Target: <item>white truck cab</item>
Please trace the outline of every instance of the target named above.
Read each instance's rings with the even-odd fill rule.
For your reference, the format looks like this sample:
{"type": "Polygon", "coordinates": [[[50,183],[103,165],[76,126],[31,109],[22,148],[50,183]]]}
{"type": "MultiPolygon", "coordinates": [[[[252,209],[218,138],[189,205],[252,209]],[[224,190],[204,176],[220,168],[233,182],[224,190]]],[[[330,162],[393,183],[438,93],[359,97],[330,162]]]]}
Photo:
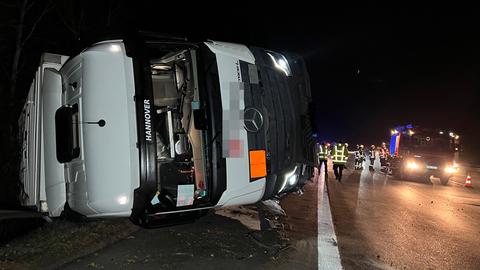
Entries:
{"type": "Polygon", "coordinates": [[[303,59],[294,56],[288,57],[268,50],[236,44],[213,41],[194,43],[181,39],[169,39],[145,36],[140,38],[103,41],[90,46],[74,57],[44,54],[19,122],[22,134],[23,148],[21,176],[27,197],[24,204],[55,217],[64,212],[87,217],[109,217],[128,216],[136,225],[153,226],[175,223],[196,217],[211,208],[231,205],[250,204],[287,192],[302,184],[311,174],[313,163],[313,147],[308,107],[311,101],[309,81],[303,59]]]}

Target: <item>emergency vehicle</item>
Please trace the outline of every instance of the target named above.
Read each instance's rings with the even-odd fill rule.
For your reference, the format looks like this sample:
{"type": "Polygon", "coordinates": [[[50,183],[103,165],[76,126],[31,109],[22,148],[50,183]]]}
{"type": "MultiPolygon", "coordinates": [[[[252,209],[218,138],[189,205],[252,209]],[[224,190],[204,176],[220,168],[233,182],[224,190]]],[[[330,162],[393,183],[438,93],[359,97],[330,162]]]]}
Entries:
{"type": "Polygon", "coordinates": [[[424,179],[429,182],[431,175],[440,178],[440,182],[445,186],[451,177],[457,170],[455,163],[455,157],[459,150],[460,144],[460,136],[457,134],[438,129],[423,128],[419,126],[407,125],[405,126],[399,126],[391,130],[390,151],[392,158],[390,163],[390,167],[392,174],[403,179],[424,179]]]}
{"type": "Polygon", "coordinates": [[[305,64],[301,57],[291,54],[282,54],[261,48],[223,42],[211,41],[197,43],[177,38],[168,38],[152,34],[146,34],[132,38],[97,42],[73,57],[47,53],[43,55],[19,120],[22,148],[21,178],[26,194],[23,204],[54,217],[62,215],[90,218],[117,217],[129,217],[136,224],[147,227],[188,221],[196,218],[212,208],[253,203],[293,190],[310,178],[313,170],[313,152],[314,148],[309,109],[311,101],[310,83],[305,64]]]}

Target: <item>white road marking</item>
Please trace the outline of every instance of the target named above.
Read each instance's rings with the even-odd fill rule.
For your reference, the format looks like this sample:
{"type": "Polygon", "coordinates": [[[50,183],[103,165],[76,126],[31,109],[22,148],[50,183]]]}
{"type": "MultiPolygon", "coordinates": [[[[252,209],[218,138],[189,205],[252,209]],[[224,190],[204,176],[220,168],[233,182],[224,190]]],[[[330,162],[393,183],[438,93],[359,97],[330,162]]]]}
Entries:
{"type": "Polygon", "coordinates": [[[318,224],[318,270],[329,269],[343,269],[338,249],[337,240],[334,229],[327,190],[323,170],[318,177],[318,204],[317,208],[318,224]]]}

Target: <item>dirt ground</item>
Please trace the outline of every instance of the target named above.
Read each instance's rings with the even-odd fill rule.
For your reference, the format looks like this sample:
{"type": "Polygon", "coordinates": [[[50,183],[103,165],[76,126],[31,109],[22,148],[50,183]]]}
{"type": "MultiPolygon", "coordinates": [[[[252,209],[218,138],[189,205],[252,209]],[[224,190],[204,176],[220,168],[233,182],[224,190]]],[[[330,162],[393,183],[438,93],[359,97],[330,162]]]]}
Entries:
{"type": "Polygon", "coordinates": [[[54,269],[70,261],[96,251],[128,236],[140,228],[135,226],[127,219],[111,219],[84,223],[75,223],[63,220],[56,220],[51,223],[47,223],[25,235],[19,237],[0,246],[0,270],[47,269],[54,269]]]}
{"type": "Polygon", "coordinates": [[[317,264],[316,241],[316,185],[309,181],[303,195],[291,194],[280,200],[287,216],[267,214],[273,229],[261,232],[256,205],[219,209],[193,223],[158,229],[144,229],[133,225],[126,219],[116,219],[93,221],[85,223],[75,223],[63,220],[56,220],[0,246],[0,270],[61,269],[214,269],[315,269],[317,264]]]}

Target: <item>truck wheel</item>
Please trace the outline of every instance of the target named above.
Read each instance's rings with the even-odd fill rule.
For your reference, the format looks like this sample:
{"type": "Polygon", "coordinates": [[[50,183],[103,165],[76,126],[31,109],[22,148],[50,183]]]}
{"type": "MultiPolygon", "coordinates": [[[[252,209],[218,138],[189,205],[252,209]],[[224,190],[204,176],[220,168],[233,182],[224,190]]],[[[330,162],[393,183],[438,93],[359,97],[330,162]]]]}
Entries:
{"type": "Polygon", "coordinates": [[[446,176],[442,177],[440,177],[440,181],[442,185],[447,185],[450,177],[446,176]]]}
{"type": "Polygon", "coordinates": [[[399,169],[393,169],[392,167],[391,171],[392,177],[393,175],[396,179],[397,178],[401,179],[402,177],[402,176],[399,169]]]}
{"type": "Polygon", "coordinates": [[[425,175],[424,178],[425,182],[429,184],[433,183],[432,182],[431,179],[431,175],[425,175]]]}
{"type": "Polygon", "coordinates": [[[400,179],[403,180],[410,180],[410,178],[408,174],[408,172],[407,174],[404,170],[400,169],[398,173],[400,179]]]}

